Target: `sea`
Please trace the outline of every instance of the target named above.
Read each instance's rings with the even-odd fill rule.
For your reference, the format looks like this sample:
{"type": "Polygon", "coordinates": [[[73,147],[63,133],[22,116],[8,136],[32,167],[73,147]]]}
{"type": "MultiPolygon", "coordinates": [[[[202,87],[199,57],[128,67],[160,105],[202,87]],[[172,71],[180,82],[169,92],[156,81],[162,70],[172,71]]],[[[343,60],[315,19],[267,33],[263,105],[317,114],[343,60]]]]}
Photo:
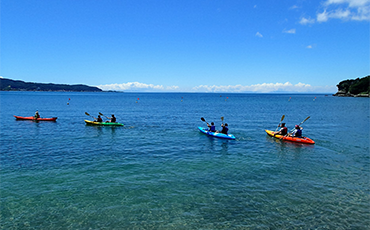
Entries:
{"type": "Polygon", "coordinates": [[[46,92],[0,92],[0,200],[0,229],[370,229],[370,121],[369,98],[336,97],[323,94],[256,94],[210,93],[46,92]],[[264,130],[276,130],[283,116],[289,130],[309,117],[302,125],[304,135],[316,141],[314,145],[285,142],[268,136],[264,130]],[[237,140],[227,140],[210,137],[198,131],[198,127],[205,127],[202,117],[208,122],[215,122],[217,129],[221,129],[222,120],[229,125],[229,133],[234,134],[237,140]],[[124,127],[107,127],[86,125],[84,120],[92,120],[102,113],[104,121],[113,114],[124,127]],[[55,122],[16,120],[14,116],[33,116],[37,110],[41,117],[59,117],[55,122]]]}

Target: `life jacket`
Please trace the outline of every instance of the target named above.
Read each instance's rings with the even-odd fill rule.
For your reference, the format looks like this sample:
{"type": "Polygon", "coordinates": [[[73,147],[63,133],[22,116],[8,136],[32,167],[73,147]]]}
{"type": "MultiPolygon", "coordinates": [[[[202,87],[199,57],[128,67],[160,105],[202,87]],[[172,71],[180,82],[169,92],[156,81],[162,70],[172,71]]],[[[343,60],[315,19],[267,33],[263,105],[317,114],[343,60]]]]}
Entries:
{"type": "Polygon", "coordinates": [[[114,117],[112,117],[111,121],[112,123],[116,122],[116,118],[114,117]]]}
{"type": "Polygon", "coordinates": [[[216,128],[213,124],[210,128],[211,133],[212,132],[216,132],[216,128]]]}
{"type": "Polygon", "coordinates": [[[300,129],[296,129],[294,136],[297,137],[301,137],[302,135],[302,130],[300,129]]]}
{"type": "Polygon", "coordinates": [[[221,133],[226,134],[228,134],[228,127],[224,126],[223,127],[221,133]]]}
{"type": "Polygon", "coordinates": [[[281,135],[286,135],[288,131],[287,127],[282,127],[281,133],[283,134],[281,135]]]}

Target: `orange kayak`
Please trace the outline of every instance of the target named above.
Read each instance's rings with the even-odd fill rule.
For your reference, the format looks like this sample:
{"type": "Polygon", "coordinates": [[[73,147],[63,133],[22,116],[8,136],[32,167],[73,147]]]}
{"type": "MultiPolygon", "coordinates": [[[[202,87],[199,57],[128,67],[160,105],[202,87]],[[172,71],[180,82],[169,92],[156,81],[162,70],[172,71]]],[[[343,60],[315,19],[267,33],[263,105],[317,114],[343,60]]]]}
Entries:
{"type": "Polygon", "coordinates": [[[57,117],[47,118],[40,118],[34,119],[36,118],[32,116],[28,117],[16,116],[14,114],[14,117],[18,120],[26,120],[41,121],[56,121],[57,117]]]}
{"type": "Polygon", "coordinates": [[[299,143],[311,144],[315,144],[315,142],[311,139],[307,137],[293,137],[281,135],[274,135],[274,131],[269,130],[265,130],[268,135],[276,138],[281,140],[294,142],[299,143]]]}

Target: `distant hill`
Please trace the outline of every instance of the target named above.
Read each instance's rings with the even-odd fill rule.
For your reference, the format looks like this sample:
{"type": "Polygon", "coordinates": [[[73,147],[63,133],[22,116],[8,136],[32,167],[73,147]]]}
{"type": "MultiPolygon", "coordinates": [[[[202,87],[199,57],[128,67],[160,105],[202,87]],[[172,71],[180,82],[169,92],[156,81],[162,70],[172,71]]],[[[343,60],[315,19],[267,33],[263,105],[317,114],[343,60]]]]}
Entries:
{"type": "Polygon", "coordinates": [[[4,78],[0,78],[0,91],[66,91],[87,92],[98,92],[102,91],[100,88],[96,87],[89,86],[81,84],[73,85],[62,84],[44,83],[40,83],[26,82],[18,80],[13,80],[4,78]]]}
{"type": "Polygon", "coordinates": [[[338,89],[338,91],[334,96],[355,97],[369,97],[370,93],[370,75],[367,76],[362,78],[352,79],[351,81],[350,79],[342,81],[337,85],[338,89]]]}

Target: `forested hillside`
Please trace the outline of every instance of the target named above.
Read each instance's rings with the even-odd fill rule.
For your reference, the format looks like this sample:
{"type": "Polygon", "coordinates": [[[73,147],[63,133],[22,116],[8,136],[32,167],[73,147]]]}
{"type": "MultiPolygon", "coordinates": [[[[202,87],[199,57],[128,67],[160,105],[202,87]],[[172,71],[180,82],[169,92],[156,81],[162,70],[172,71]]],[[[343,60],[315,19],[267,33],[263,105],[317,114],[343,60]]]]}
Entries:
{"type": "Polygon", "coordinates": [[[102,91],[101,89],[97,87],[93,87],[81,84],[73,85],[62,84],[44,83],[40,83],[26,82],[18,80],[13,80],[4,78],[0,78],[0,91],[67,91],[88,92],[95,92],[102,91]]]}
{"type": "Polygon", "coordinates": [[[342,81],[337,85],[338,89],[338,92],[333,96],[350,96],[365,97],[369,97],[370,89],[370,75],[367,76],[362,78],[352,79],[351,81],[350,79],[342,81]]]}

